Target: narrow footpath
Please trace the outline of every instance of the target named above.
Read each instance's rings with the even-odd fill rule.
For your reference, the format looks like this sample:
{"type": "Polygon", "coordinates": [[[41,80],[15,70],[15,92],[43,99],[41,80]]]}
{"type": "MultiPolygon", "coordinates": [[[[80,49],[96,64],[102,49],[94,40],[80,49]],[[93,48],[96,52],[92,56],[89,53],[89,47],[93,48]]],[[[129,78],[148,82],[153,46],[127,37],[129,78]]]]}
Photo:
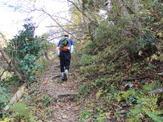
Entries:
{"type": "Polygon", "coordinates": [[[49,118],[48,117],[48,122],[77,122],[78,120],[79,112],[80,108],[80,104],[78,103],[77,102],[77,89],[76,84],[77,86],[77,81],[74,80],[74,77],[73,72],[69,72],[68,80],[63,82],[60,82],[60,72],[59,61],[56,61],[53,63],[47,68],[45,72],[39,79],[42,83],[40,86],[40,90],[42,93],[43,94],[48,94],[52,99],[52,101],[50,105],[52,109],[54,116],[49,118]]]}

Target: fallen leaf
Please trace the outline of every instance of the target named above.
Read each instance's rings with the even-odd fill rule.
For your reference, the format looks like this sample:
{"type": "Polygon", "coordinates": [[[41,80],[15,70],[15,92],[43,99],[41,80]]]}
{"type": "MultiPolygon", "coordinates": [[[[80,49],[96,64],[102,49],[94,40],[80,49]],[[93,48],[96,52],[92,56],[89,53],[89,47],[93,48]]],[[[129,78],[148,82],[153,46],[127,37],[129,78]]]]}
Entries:
{"type": "Polygon", "coordinates": [[[63,120],[64,119],[67,119],[69,117],[66,115],[62,115],[63,120]]]}
{"type": "Polygon", "coordinates": [[[100,89],[96,94],[96,100],[98,100],[103,93],[100,89]]]}
{"type": "Polygon", "coordinates": [[[73,108],[75,109],[73,110],[79,110],[79,107],[77,106],[73,108]]]}
{"type": "Polygon", "coordinates": [[[86,106],[94,106],[94,103],[91,103],[86,106]]]}

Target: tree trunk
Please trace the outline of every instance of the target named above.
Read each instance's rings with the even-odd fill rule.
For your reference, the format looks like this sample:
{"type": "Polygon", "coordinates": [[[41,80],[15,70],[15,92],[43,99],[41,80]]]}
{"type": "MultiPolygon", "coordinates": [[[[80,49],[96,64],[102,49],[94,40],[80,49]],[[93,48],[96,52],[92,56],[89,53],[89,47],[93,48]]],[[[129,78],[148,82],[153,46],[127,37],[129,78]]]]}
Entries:
{"type": "Polygon", "coordinates": [[[44,55],[46,59],[46,60],[50,60],[50,59],[47,52],[46,51],[44,55]]]}
{"type": "Polygon", "coordinates": [[[6,62],[9,66],[9,67],[15,74],[19,79],[21,81],[23,81],[23,78],[21,74],[14,66],[11,60],[5,52],[2,47],[0,43],[0,52],[2,55],[2,56],[6,62]]]}

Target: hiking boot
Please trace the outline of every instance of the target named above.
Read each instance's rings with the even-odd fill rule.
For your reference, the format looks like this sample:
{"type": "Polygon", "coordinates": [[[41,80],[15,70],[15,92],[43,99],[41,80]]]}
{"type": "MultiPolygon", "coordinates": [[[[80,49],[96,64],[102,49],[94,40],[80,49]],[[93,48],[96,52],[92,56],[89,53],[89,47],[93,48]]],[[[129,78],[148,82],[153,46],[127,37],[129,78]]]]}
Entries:
{"type": "Polygon", "coordinates": [[[64,80],[67,81],[67,75],[68,74],[64,73],[64,80]]]}
{"type": "Polygon", "coordinates": [[[63,76],[65,75],[61,76],[61,81],[64,81],[65,80],[65,76],[63,76]]]}
{"type": "Polygon", "coordinates": [[[68,70],[66,69],[64,73],[65,80],[69,79],[68,78],[68,70]]]}
{"type": "Polygon", "coordinates": [[[61,75],[60,80],[57,81],[57,83],[62,83],[64,80],[64,76],[62,76],[61,75]]]}

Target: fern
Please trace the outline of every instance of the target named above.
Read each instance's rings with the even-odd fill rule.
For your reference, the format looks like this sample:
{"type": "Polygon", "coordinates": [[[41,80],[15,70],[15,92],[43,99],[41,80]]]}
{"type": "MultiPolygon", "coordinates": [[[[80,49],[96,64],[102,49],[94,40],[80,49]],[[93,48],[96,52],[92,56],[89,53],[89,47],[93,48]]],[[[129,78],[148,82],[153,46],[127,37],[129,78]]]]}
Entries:
{"type": "Polygon", "coordinates": [[[158,109],[157,100],[158,102],[159,95],[147,95],[149,96],[144,96],[140,98],[139,98],[137,102],[139,103],[139,105],[131,110],[130,109],[129,118],[127,119],[132,120],[132,118],[137,118],[145,120],[145,119],[147,119],[142,116],[148,115],[149,118],[157,122],[161,122],[163,119],[163,117],[161,117],[157,115],[162,113],[162,111],[158,109]]]}
{"type": "Polygon", "coordinates": [[[24,103],[16,103],[13,107],[13,109],[15,113],[14,115],[13,113],[14,118],[17,118],[19,120],[23,120],[28,121],[35,122],[35,116],[34,116],[30,113],[29,109],[31,109],[31,107],[27,107],[24,103]]]}
{"type": "Polygon", "coordinates": [[[162,122],[163,121],[163,117],[161,117],[156,114],[152,112],[147,112],[146,114],[155,121],[158,122],[162,122]]]}
{"type": "Polygon", "coordinates": [[[153,82],[153,83],[149,85],[145,85],[144,84],[142,93],[145,94],[150,91],[154,90],[156,86],[158,83],[157,82],[153,82]]]}
{"type": "Polygon", "coordinates": [[[158,95],[148,95],[150,96],[145,96],[141,98],[140,98],[139,102],[144,106],[141,108],[145,109],[148,109],[152,111],[153,113],[157,108],[158,106],[157,105],[158,95]]]}
{"type": "Polygon", "coordinates": [[[138,114],[143,113],[143,109],[142,111],[141,106],[137,106],[139,107],[135,107],[134,109],[130,110],[130,113],[134,114],[138,114]]]}
{"type": "Polygon", "coordinates": [[[80,111],[79,120],[81,120],[85,122],[88,120],[85,120],[91,116],[91,114],[88,109],[81,109],[80,111]]]}
{"type": "Polygon", "coordinates": [[[124,91],[117,93],[114,94],[117,101],[119,102],[123,99],[125,99],[127,101],[129,98],[130,100],[135,98],[132,97],[135,96],[136,93],[134,89],[131,89],[127,91],[124,91]]]}
{"type": "Polygon", "coordinates": [[[128,99],[130,95],[131,96],[134,96],[136,93],[134,89],[131,89],[125,92],[121,92],[123,93],[122,96],[124,99],[128,99]]]}
{"type": "Polygon", "coordinates": [[[88,83],[80,87],[79,92],[80,94],[85,96],[86,95],[88,94],[91,89],[93,85],[92,83],[88,83]]]}
{"type": "Polygon", "coordinates": [[[130,117],[132,118],[127,119],[127,122],[142,122],[142,120],[141,119],[134,116],[130,117]]]}
{"type": "Polygon", "coordinates": [[[52,100],[50,96],[47,94],[46,94],[42,97],[43,103],[45,106],[49,105],[52,100]]]}
{"type": "Polygon", "coordinates": [[[0,108],[4,105],[5,106],[8,102],[10,98],[10,96],[7,92],[6,94],[7,90],[7,89],[3,87],[0,87],[0,108]]]}
{"type": "Polygon", "coordinates": [[[123,99],[122,98],[120,93],[116,94],[115,93],[115,97],[118,102],[119,102],[123,99]]]}

